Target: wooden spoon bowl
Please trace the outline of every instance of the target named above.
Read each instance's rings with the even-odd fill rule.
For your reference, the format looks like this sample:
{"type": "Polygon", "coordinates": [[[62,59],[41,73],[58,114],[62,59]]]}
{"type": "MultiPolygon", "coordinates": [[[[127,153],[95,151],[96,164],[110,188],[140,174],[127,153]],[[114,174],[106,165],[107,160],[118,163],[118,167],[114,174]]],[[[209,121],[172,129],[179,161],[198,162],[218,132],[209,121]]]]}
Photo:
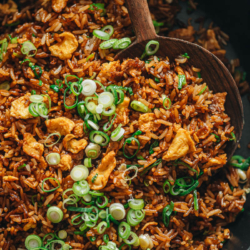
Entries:
{"type": "Polygon", "coordinates": [[[116,55],[115,60],[121,60],[129,58],[141,57],[145,49],[147,42],[151,40],[155,40],[159,42],[160,46],[156,55],[164,57],[168,56],[171,62],[178,56],[187,53],[190,57],[187,64],[201,69],[202,77],[207,84],[210,90],[213,90],[214,93],[223,92],[227,92],[227,97],[225,107],[226,112],[231,119],[231,123],[235,129],[236,141],[229,142],[225,150],[227,154],[228,160],[230,160],[236,149],[240,138],[241,138],[243,126],[243,108],[241,98],[236,83],[228,70],[222,62],[212,53],[200,46],[180,39],[158,36],[155,31],[152,21],[147,2],[146,0],[127,0],[127,6],[131,20],[132,20],[134,30],[137,38],[136,41],[127,48],[116,55]]]}

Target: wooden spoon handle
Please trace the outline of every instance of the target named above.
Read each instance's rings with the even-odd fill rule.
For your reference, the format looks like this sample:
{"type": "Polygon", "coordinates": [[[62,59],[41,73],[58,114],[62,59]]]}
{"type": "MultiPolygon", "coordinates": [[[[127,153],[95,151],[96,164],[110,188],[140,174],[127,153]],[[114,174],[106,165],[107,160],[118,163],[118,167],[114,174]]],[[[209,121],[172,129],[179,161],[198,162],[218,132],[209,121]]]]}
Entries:
{"type": "Polygon", "coordinates": [[[154,39],[157,37],[154,26],[152,22],[151,15],[148,6],[147,0],[126,0],[126,2],[128,10],[133,26],[137,39],[136,41],[139,43],[150,39],[154,39]]]}

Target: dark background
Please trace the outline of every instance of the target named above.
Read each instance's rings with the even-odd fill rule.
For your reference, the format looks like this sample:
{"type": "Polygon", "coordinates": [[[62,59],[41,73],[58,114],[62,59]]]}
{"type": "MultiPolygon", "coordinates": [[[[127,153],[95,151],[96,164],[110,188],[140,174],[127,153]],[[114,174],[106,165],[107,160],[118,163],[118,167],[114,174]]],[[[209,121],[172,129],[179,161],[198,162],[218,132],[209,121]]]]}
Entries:
{"type": "Polygon", "coordinates": [[[195,0],[199,3],[198,8],[203,10],[222,30],[228,34],[230,38],[230,42],[237,54],[240,59],[241,65],[246,70],[248,74],[247,80],[250,81],[250,19],[250,0],[195,0]]]}
{"type": "MultiPolygon", "coordinates": [[[[195,0],[199,3],[198,8],[204,11],[208,17],[212,19],[221,29],[223,31],[229,35],[231,44],[238,57],[239,57],[242,68],[247,72],[247,79],[250,83],[250,16],[250,0],[195,0]]],[[[223,249],[230,250],[250,250],[250,195],[248,195],[247,201],[244,207],[244,212],[238,215],[236,222],[232,223],[229,227],[231,231],[231,240],[225,244],[223,249]]],[[[247,112],[250,108],[250,104],[244,106],[245,114],[245,126],[250,126],[248,121],[249,119],[246,115],[247,112]]],[[[250,141],[250,138],[244,137],[244,130],[241,142],[242,141],[246,140],[250,141]]]]}

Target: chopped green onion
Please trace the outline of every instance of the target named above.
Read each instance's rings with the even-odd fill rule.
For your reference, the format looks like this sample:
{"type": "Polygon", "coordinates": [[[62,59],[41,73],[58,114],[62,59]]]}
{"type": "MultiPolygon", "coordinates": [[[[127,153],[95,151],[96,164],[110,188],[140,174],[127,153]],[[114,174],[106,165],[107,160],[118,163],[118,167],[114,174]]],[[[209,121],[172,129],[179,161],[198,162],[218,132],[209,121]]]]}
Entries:
{"type": "Polygon", "coordinates": [[[170,99],[166,97],[167,98],[164,98],[163,102],[163,106],[166,110],[170,109],[171,105],[171,100],[170,99]],[[168,101],[168,105],[167,108],[165,102],[168,101]]]}
{"type": "Polygon", "coordinates": [[[98,99],[98,103],[103,105],[104,108],[110,107],[114,102],[114,95],[113,97],[112,93],[108,92],[104,92],[100,94],[98,99]]]}
{"type": "Polygon", "coordinates": [[[47,161],[49,165],[58,165],[60,162],[61,158],[59,153],[49,153],[46,157],[46,161],[47,161]]]}
{"type": "Polygon", "coordinates": [[[92,177],[91,182],[94,183],[98,176],[98,173],[97,173],[92,177]]]}
{"type": "Polygon", "coordinates": [[[72,220],[71,219],[71,224],[75,226],[76,225],[77,225],[81,224],[83,220],[79,217],[81,217],[81,214],[74,216],[72,220]],[[75,220],[80,219],[77,221],[75,220]]]}
{"type": "Polygon", "coordinates": [[[102,42],[100,45],[100,48],[103,49],[108,49],[112,48],[114,44],[119,40],[117,39],[110,39],[110,40],[102,42]]]}
{"type": "Polygon", "coordinates": [[[77,111],[79,115],[82,119],[84,119],[84,115],[86,112],[85,106],[83,100],[81,103],[80,101],[77,105],[77,111]]]}
{"type": "Polygon", "coordinates": [[[3,90],[7,90],[7,92],[10,88],[10,85],[8,81],[6,81],[0,84],[0,89],[3,90]]]}
{"type": "Polygon", "coordinates": [[[88,79],[85,80],[81,83],[82,89],[81,93],[86,96],[90,96],[94,94],[96,91],[97,86],[96,85],[95,81],[88,79]]]}
{"type": "Polygon", "coordinates": [[[159,42],[154,40],[149,41],[146,45],[145,50],[145,51],[148,56],[154,55],[158,50],[159,48],[159,42]],[[150,46],[152,45],[155,45],[155,48],[152,50],[150,46]]]}
{"type": "Polygon", "coordinates": [[[175,166],[179,164],[185,166],[190,170],[196,173],[197,178],[198,176],[198,171],[195,169],[191,167],[187,164],[179,160],[176,160],[173,164],[174,166],[175,164],[175,166]]]}
{"type": "Polygon", "coordinates": [[[106,234],[104,235],[103,236],[103,241],[107,244],[109,240],[109,236],[110,235],[106,234]]]}
{"type": "Polygon", "coordinates": [[[113,49],[124,49],[126,48],[132,43],[130,38],[126,37],[127,38],[123,38],[117,41],[113,44],[113,49]]]}
{"type": "Polygon", "coordinates": [[[118,227],[118,235],[123,239],[128,239],[129,236],[131,231],[131,228],[129,224],[125,222],[121,222],[119,226],[118,227]]]}
{"type": "Polygon", "coordinates": [[[139,210],[143,208],[144,206],[144,200],[142,199],[132,199],[128,201],[129,207],[135,210],[139,210]]]}
{"type": "Polygon", "coordinates": [[[130,209],[127,214],[127,221],[130,226],[136,226],[143,220],[145,216],[145,212],[142,210],[138,210],[130,209]],[[137,214],[136,216],[136,212],[138,214],[139,212],[139,217],[137,214]]]}
{"type": "Polygon", "coordinates": [[[19,170],[25,167],[26,167],[27,164],[23,163],[25,164],[23,164],[16,169],[19,170]]]}
{"type": "Polygon", "coordinates": [[[29,250],[35,248],[42,247],[43,245],[42,241],[40,237],[36,235],[30,235],[26,237],[25,242],[25,247],[29,250]]]}
{"type": "Polygon", "coordinates": [[[131,231],[129,236],[128,238],[123,240],[126,244],[135,246],[139,246],[139,238],[135,233],[131,231]]]}
{"type": "Polygon", "coordinates": [[[107,228],[107,222],[103,221],[98,224],[96,229],[99,234],[103,234],[106,230],[107,228]]]}
{"type": "Polygon", "coordinates": [[[178,75],[178,88],[179,90],[183,88],[182,87],[186,84],[186,76],[184,75],[178,75]]]}
{"type": "Polygon", "coordinates": [[[100,217],[98,218],[105,219],[106,217],[106,211],[104,210],[102,210],[100,211],[98,216],[100,217]]]}
{"type": "MultiPolygon", "coordinates": [[[[96,238],[95,236],[91,236],[90,239],[91,242],[93,242],[97,239],[96,238]]],[[[101,223],[102,223],[102,222],[101,221],[101,223]]]]}
{"type": "Polygon", "coordinates": [[[43,179],[41,187],[42,191],[46,193],[55,191],[56,190],[59,188],[60,188],[60,183],[56,178],[50,177],[46,177],[48,178],[43,179]],[[52,189],[48,190],[46,190],[44,189],[44,185],[45,181],[47,181],[48,180],[53,180],[57,182],[58,186],[52,189]]]}
{"type": "Polygon", "coordinates": [[[114,29],[112,25],[107,25],[105,26],[100,30],[104,32],[107,30],[110,32],[106,32],[110,35],[110,37],[113,35],[114,31],[114,29]]]}
{"type": "Polygon", "coordinates": [[[28,55],[30,57],[34,56],[37,52],[37,49],[33,43],[29,41],[25,41],[22,45],[21,50],[22,54],[28,55]],[[32,54],[29,54],[30,52],[31,51],[36,51],[32,54]]]}
{"type": "Polygon", "coordinates": [[[158,160],[149,166],[144,169],[140,174],[141,177],[143,175],[154,167],[159,165],[162,161],[162,159],[158,159],[158,160]]]}
{"type": "Polygon", "coordinates": [[[39,95],[31,95],[33,96],[29,96],[31,97],[29,98],[31,102],[37,103],[41,103],[43,100],[43,96],[39,95]]]}
{"type": "Polygon", "coordinates": [[[236,137],[234,133],[232,131],[231,134],[232,138],[229,139],[229,141],[236,141],[236,137]]]}
{"type": "Polygon", "coordinates": [[[234,155],[229,162],[229,166],[230,165],[234,167],[239,168],[244,171],[246,171],[248,168],[250,164],[250,157],[246,158],[248,159],[243,159],[245,158],[239,155],[234,155]]]}
{"type": "Polygon", "coordinates": [[[42,240],[44,243],[45,239],[47,242],[53,240],[55,238],[55,234],[53,233],[49,233],[45,235],[42,240]],[[52,238],[47,239],[45,238],[50,237],[52,238]]]}
{"type": "Polygon", "coordinates": [[[94,53],[90,54],[86,59],[86,63],[87,62],[92,58],[94,57],[94,53]]]}
{"type": "Polygon", "coordinates": [[[64,230],[60,230],[58,233],[58,237],[61,239],[66,239],[67,237],[67,232],[64,230]]]}
{"type": "Polygon", "coordinates": [[[45,139],[44,144],[46,147],[51,147],[57,143],[58,143],[61,138],[61,136],[59,132],[56,132],[51,134],[45,139]],[[48,144],[47,142],[50,138],[51,137],[53,136],[58,136],[57,140],[51,144],[48,144]]]}
{"type": "Polygon", "coordinates": [[[160,83],[160,79],[156,77],[155,78],[155,82],[160,83]]]}
{"type": "Polygon", "coordinates": [[[154,148],[159,146],[159,142],[160,141],[156,140],[151,144],[149,151],[149,153],[150,155],[154,153],[153,147],[154,148]]]}
{"type": "Polygon", "coordinates": [[[80,181],[78,181],[74,183],[72,189],[73,187],[73,191],[77,196],[82,197],[87,194],[88,194],[88,193],[90,189],[88,182],[84,180],[80,181]]]}
{"type": "Polygon", "coordinates": [[[122,127],[121,129],[122,124],[118,124],[120,125],[111,133],[111,137],[110,137],[112,141],[118,141],[122,139],[125,132],[125,131],[122,127]]]}
{"type": "MultiPolygon", "coordinates": [[[[41,67],[37,65],[33,65],[32,63],[29,63],[29,66],[32,70],[35,76],[36,76],[39,80],[42,74],[42,72],[43,72],[41,67]],[[39,71],[39,73],[37,73],[37,68],[39,71]]],[[[39,83],[40,85],[40,82],[39,83]]]]}
{"type": "Polygon", "coordinates": [[[109,210],[112,217],[116,220],[120,220],[124,219],[124,218],[126,214],[125,210],[123,205],[119,203],[114,203],[110,205],[109,210]]]}
{"type": "Polygon", "coordinates": [[[109,34],[101,30],[94,30],[93,33],[94,36],[102,40],[109,40],[110,36],[109,34]]]}
{"type": "Polygon", "coordinates": [[[109,118],[109,122],[105,123],[103,127],[104,132],[106,132],[110,130],[113,124],[115,119],[117,116],[117,115],[116,113],[112,119],[111,120],[111,115],[109,118]]]}
{"type": "Polygon", "coordinates": [[[18,25],[20,22],[20,20],[18,20],[18,21],[10,23],[7,23],[4,25],[9,27],[18,25]]]}
{"type": "MultiPolygon", "coordinates": [[[[49,241],[45,246],[44,245],[45,249],[55,249],[54,246],[56,244],[60,244],[61,246],[61,247],[57,249],[65,250],[69,250],[69,248],[67,246],[70,246],[67,244],[65,244],[65,242],[61,240],[51,240],[53,241],[49,241]],[[65,247],[66,245],[66,248],[65,247]]],[[[35,250],[34,248],[33,250],[35,250]]]]}
{"type": "Polygon", "coordinates": [[[149,110],[149,108],[144,104],[139,101],[133,100],[135,101],[132,101],[130,105],[132,109],[133,109],[140,112],[147,113],[149,110]]]}
{"type": "Polygon", "coordinates": [[[31,95],[36,95],[36,91],[35,90],[31,90],[31,95]]]}
{"type": "Polygon", "coordinates": [[[59,93],[59,87],[56,85],[50,85],[50,88],[56,92],[57,93],[59,93]]]}
{"type": "Polygon", "coordinates": [[[167,180],[166,180],[163,185],[163,189],[164,193],[169,193],[170,189],[170,182],[167,180]],[[165,187],[168,186],[168,188],[166,191],[165,187]]]}
{"type": "Polygon", "coordinates": [[[157,22],[156,20],[152,20],[153,24],[155,27],[159,27],[164,26],[164,22],[157,22]]]}
{"type": "Polygon", "coordinates": [[[217,140],[216,141],[216,142],[220,142],[220,137],[217,135],[213,133],[210,134],[214,135],[217,140]]]}
{"type": "Polygon", "coordinates": [[[170,217],[172,213],[174,208],[174,204],[172,200],[170,203],[170,205],[168,205],[165,207],[164,208],[162,212],[163,222],[166,227],[170,226],[169,225],[170,219],[170,217]]]}
{"type": "Polygon", "coordinates": [[[105,146],[109,144],[110,139],[107,134],[101,131],[91,131],[90,134],[90,138],[89,136],[90,141],[97,144],[101,146],[105,146]]]}
{"type": "Polygon", "coordinates": [[[15,37],[11,39],[11,44],[17,44],[18,43],[18,39],[19,38],[15,37]]]}
{"type": "Polygon", "coordinates": [[[89,10],[93,10],[91,11],[95,10],[95,8],[98,10],[102,10],[101,16],[104,16],[106,12],[105,8],[103,3],[94,3],[90,5],[89,10]]]}
{"type": "Polygon", "coordinates": [[[198,78],[202,78],[201,75],[200,71],[199,73],[198,71],[197,74],[198,78]]]}
{"type": "Polygon", "coordinates": [[[47,217],[51,222],[55,223],[59,223],[63,218],[63,213],[61,209],[56,206],[53,206],[49,207],[49,208],[47,212],[47,217]]]}
{"type": "Polygon", "coordinates": [[[138,152],[140,148],[140,144],[139,140],[134,137],[129,137],[131,138],[127,138],[124,142],[123,147],[123,154],[126,158],[130,159],[134,157],[138,152]],[[125,150],[126,143],[127,144],[131,144],[133,140],[134,142],[135,140],[135,144],[136,143],[138,148],[137,149],[134,154],[129,156],[130,155],[126,155],[125,150]]]}
{"type": "Polygon", "coordinates": [[[115,114],[116,110],[116,107],[113,103],[110,108],[109,106],[109,110],[104,110],[102,111],[102,115],[107,116],[113,116],[111,115],[115,114]]]}
{"type": "Polygon", "coordinates": [[[91,158],[85,158],[84,161],[84,166],[88,167],[86,168],[91,168],[92,167],[91,158]]]}
{"type": "Polygon", "coordinates": [[[78,96],[76,96],[76,100],[74,104],[71,106],[66,105],[66,95],[69,90],[70,92],[70,88],[66,88],[64,92],[64,105],[66,109],[72,109],[76,107],[78,102],[78,96]]]}
{"type": "Polygon", "coordinates": [[[92,211],[92,208],[80,207],[67,207],[67,210],[70,211],[75,212],[88,213],[92,211]]]}
{"type": "Polygon", "coordinates": [[[87,178],[89,174],[89,171],[87,167],[83,165],[78,165],[76,166],[71,170],[70,174],[71,178],[75,181],[79,181],[83,180],[87,178]]]}
{"type": "Polygon", "coordinates": [[[81,94],[83,87],[84,86],[79,84],[75,82],[71,84],[70,89],[72,93],[76,96],[79,96],[81,94]],[[77,87],[77,90],[74,88],[77,87]]]}
{"type": "Polygon", "coordinates": [[[204,93],[204,92],[207,88],[207,86],[206,86],[197,94],[200,95],[204,93]]]}
{"type": "Polygon", "coordinates": [[[98,197],[96,201],[96,205],[100,208],[105,208],[107,206],[108,202],[108,198],[105,196],[101,196],[103,197],[98,197]]]}
{"type": "Polygon", "coordinates": [[[197,190],[194,190],[193,194],[194,200],[194,209],[197,211],[199,208],[197,194],[197,190]]]}
{"type": "Polygon", "coordinates": [[[100,155],[101,151],[101,147],[97,144],[93,143],[89,143],[89,145],[85,148],[85,152],[87,157],[93,159],[95,159],[100,155]]]}
{"type": "Polygon", "coordinates": [[[188,59],[191,57],[187,54],[189,53],[185,53],[181,56],[187,58],[188,59]]]}

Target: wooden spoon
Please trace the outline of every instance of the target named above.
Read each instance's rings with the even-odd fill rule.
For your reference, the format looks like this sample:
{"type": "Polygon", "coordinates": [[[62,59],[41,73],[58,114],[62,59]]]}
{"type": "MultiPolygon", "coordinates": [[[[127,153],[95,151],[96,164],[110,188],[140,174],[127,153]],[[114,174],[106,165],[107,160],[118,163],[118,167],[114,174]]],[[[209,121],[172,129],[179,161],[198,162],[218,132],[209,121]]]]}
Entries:
{"type": "Polygon", "coordinates": [[[227,97],[225,105],[226,112],[231,119],[231,123],[235,129],[236,141],[229,142],[225,150],[227,154],[228,160],[232,157],[237,147],[240,137],[241,139],[243,124],[243,108],[241,98],[235,82],[230,73],[223,63],[212,53],[200,46],[180,39],[158,36],[155,31],[148,6],[147,0],[126,0],[127,6],[136,36],[137,37],[134,43],[116,55],[115,59],[119,60],[138,57],[140,58],[145,49],[147,42],[154,39],[160,43],[160,47],[156,55],[164,57],[168,56],[172,63],[176,57],[187,52],[190,57],[188,64],[201,69],[202,77],[207,84],[210,90],[213,90],[214,93],[223,92],[227,92],[227,97]]]}

